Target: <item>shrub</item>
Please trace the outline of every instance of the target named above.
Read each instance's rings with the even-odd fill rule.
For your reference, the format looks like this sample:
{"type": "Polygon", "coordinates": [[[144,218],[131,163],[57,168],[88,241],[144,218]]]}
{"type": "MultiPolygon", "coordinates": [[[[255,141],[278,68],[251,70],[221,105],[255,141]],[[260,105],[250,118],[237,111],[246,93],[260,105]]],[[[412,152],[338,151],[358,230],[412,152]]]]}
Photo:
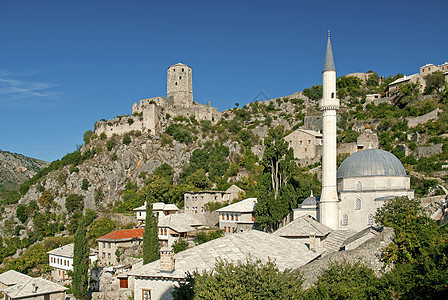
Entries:
{"type": "Polygon", "coordinates": [[[80,195],[75,194],[71,194],[66,197],[65,206],[67,210],[69,213],[82,212],[82,211],[84,207],[84,197],[80,195]]]}
{"type": "Polygon", "coordinates": [[[86,145],[87,144],[89,143],[91,139],[93,134],[92,130],[88,130],[84,133],[83,138],[84,141],[86,145]]]}
{"type": "Polygon", "coordinates": [[[122,143],[125,145],[129,145],[131,143],[131,139],[129,134],[127,133],[125,134],[124,135],[122,139],[122,143]]]}
{"type": "Polygon", "coordinates": [[[87,179],[84,178],[82,181],[81,188],[83,190],[88,190],[88,189],[90,185],[87,179]]]}
{"type": "Polygon", "coordinates": [[[184,239],[180,238],[179,239],[175,241],[172,245],[172,247],[174,251],[174,253],[177,253],[185,250],[188,249],[189,244],[187,243],[189,242],[184,239]]]}
{"type": "Polygon", "coordinates": [[[100,137],[101,140],[105,140],[107,137],[105,133],[103,132],[102,132],[99,137],[100,137]]]}
{"type": "Polygon", "coordinates": [[[110,151],[115,147],[116,143],[115,139],[113,138],[111,139],[109,139],[106,143],[106,147],[108,151],[110,151]]]}

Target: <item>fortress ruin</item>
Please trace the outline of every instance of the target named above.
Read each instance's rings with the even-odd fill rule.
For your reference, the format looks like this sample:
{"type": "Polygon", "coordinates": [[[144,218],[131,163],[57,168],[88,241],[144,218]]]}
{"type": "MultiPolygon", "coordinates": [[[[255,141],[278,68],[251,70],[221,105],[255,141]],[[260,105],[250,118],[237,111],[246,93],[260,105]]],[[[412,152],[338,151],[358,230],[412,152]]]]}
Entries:
{"type": "Polygon", "coordinates": [[[132,105],[132,116],[118,117],[107,121],[102,120],[95,123],[95,133],[98,135],[104,132],[108,138],[115,134],[123,134],[134,130],[153,135],[161,131],[163,122],[168,120],[170,117],[183,116],[189,118],[195,118],[197,121],[208,120],[214,123],[218,122],[221,118],[221,113],[214,107],[210,107],[210,102],[206,105],[200,104],[193,100],[192,75],[192,68],[182,63],[177,64],[169,67],[167,71],[167,97],[156,97],[140,100],[132,105]]]}

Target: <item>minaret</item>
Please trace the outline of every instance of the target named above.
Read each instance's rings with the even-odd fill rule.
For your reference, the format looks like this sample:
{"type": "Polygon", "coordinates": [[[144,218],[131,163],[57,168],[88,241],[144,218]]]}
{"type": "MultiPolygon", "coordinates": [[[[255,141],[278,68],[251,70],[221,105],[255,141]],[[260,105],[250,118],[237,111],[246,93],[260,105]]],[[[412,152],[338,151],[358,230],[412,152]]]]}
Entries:
{"type": "Polygon", "coordinates": [[[335,230],[339,229],[339,204],[336,181],[337,166],[336,159],[337,154],[336,141],[336,122],[337,124],[336,112],[339,108],[339,99],[336,98],[336,72],[330,39],[330,31],[328,31],[328,37],[325,60],[323,72],[323,97],[320,103],[320,109],[323,115],[323,144],[322,167],[322,189],[319,207],[319,221],[323,224],[335,230]]]}

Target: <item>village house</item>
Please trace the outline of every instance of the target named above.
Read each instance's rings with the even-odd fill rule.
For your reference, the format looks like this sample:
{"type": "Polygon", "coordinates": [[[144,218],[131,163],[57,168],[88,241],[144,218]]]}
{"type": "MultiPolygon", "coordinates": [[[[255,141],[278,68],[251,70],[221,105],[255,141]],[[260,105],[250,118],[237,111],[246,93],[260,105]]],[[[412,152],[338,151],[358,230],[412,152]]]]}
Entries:
{"type": "Polygon", "coordinates": [[[27,299],[32,300],[65,300],[67,288],[48,280],[39,277],[37,278],[31,278],[22,280],[11,286],[2,291],[5,296],[5,300],[27,299]]]}
{"type": "Polygon", "coordinates": [[[425,79],[418,73],[410,75],[405,76],[394,81],[388,85],[388,91],[386,92],[386,96],[392,96],[398,92],[399,90],[399,86],[403,84],[407,84],[412,83],[417,84],[420,92],[423,92],[426,84],[425,83],[425,79]]]}
{"type": "Polygon", "coordinates": [[[133,249],[135,253],[141,252],[143,237],[143,228],[136,228],[138,229],[133,229],[117,230],[107,234],[97,239],[99,248],[99,261],[101,265],[117,265],[120,261],[120,256],[122,252],[127,249],[133,249]]]}
{"type": "Polygon", "coordinates": [[[255,222],[255,206],[257,202],[257,198],[249,198],[227,206],[217,210],[219,214],[219,228],[223,230],[226,234],[229,233],[241,232],[254,229],[255,222]]]}
{"type": "Polygon", "coordinates": [[[32,278],[32,277],[16,271],[14,270],[8,270],[0,275],[0,292],[1,292],[5,289],[14,285],[18,283],[26,281],[32,278]]]}
{"type": "Polygon", "coordinates": [[[158,221],[158,233],[159,241],[161,246],[170,247],[177,239],[182,238],[188,240],[191,238],[196,236],[196,229],[203,224],[192,215],[178,213],[178,214],[169,215],[161,217],[158,221]]]}
{"type": "MultiPolygon", "coordinates": [[[[51,278],[58,280],[63,280],[70,279],[68,275],[67,276],[67,271],[73,271],[73,257],[74,245],[75,244],[71,243],[52,250],[48,252],[49,256],[49,264],[52,268],[51,273],[51,278]]],[[[91,265],[98,259],[98,256],[95,249],[90,249],[89,260],[91,265]]]]}
{"type": "Polygon", "coordinates": [[[188,191],[184,193],[184,213],[201,213],[205,212],[204,204],[211,202],[229,202],[229,203],[235,199],[238,199],[240,194],[244,191],[235,185],[233,185],[225,191],[213,191],[215,190],[192,192],[194,191],[188,191]]]}
{"type": "MultiPolygon", "coordinates": [[[[158,215],[159,219],[163,216],[167,216],[168,215],[177,213],[180,209],[174,204],[166,204],[162,202],[155,202],[157,203],[153,203],[153,212],[158,215]]],[[[144,224],[146,217],[146,201],[145,201],[144,205],[134,209],[136,213],[136,217],[139,225],[144,225],[144,224]]]]}
{"type": "Polygon", "coordinates": [[[322,153],[322,133],[312,130],[298,129],[288,135],[284,138],[289,144],[291,148],[293,148],[295,158],[301,160],[305,159],[310,160],[320,160],[322,153]]]}
{"type": "Polygon", "coordinates": [[[278,268],[282,271],[288,268],[295,269],[315,259],[321,255],[321,250],[312,251],[301,241],[283,238],[275,235],[255,230],[251,230],[222,237],[175,254],[172,249],[162,248],[160,252],[160,259],[136,269],[131,270],[128,274],[134,280],[134,300],[147,300],[172,299],[171,294],[173,288],[186,279],[187,273],[199,272],[212,270],[218,258],[232,263],[243,263],[249,259],[255,260],[260,259],[264,264],[270,259],[274,259],[278,268]]]}

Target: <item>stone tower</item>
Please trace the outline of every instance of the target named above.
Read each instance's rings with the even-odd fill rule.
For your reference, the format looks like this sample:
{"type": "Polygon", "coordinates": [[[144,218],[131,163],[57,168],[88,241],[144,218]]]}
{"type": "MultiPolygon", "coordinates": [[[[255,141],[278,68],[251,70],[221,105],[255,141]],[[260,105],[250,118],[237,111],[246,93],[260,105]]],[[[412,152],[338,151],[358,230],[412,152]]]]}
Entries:
{"type": "Polygon", "coordinates": [[[335,230],[339,229],[339,203],[337,191],[337,183],[336,179],[337,171],[337,165],[336,158],[337,154],[336,141],[336,124],[337,122],[336,113],[339,108],[339,99],[336,98],[336,72],[330,39],[330,32],[328,32],[328,37],[325,60],[323,72],[323,97],[320,103],[320,110],[322,111],[323,133],[322,180],[322,189],[319,207],[319,221],[323,224],[335,230]]]}
{"type": "Polygon", "coordinates": [[[192,77],[192,69],[188,66],[179,62],[178,64],[169,67],[167,71],[167,105],[175,107],[191,107],[193,102],[192,77]]]}

